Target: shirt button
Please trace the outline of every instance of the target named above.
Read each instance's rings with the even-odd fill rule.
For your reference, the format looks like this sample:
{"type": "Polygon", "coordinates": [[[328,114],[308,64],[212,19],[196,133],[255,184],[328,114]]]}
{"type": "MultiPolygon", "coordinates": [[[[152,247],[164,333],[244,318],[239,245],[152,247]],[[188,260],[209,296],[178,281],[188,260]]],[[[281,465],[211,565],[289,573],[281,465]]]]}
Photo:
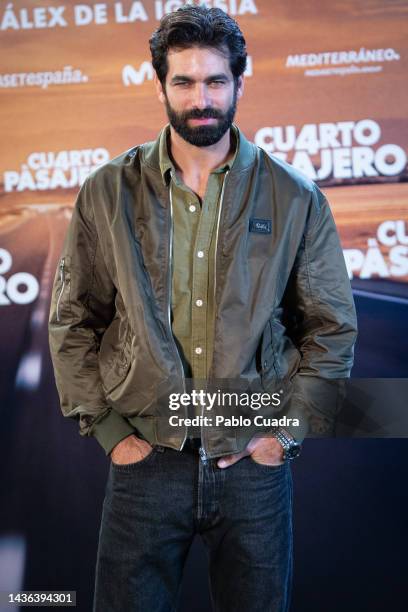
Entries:
{"type": "Polygon", "coordinates": [[[201,250],[200,249],[197,253],[197,255],[199,258],[203,258],[204,256],[204,252],[201,250]]]}
{"type": "Polygon", "coordinates": [[[199,299],[197,299],[195,303],[197,307],[201,307],[203,304],[203,300],[199,299]]]}
{"type": "Polygon", "coordinates": [[[195,353],[199,355],[202,353],[202,348],[200,347],[196,347],[195,349],[195,353]]]}
{"type": "Polygon", "coordinates": [[[189,211],[191,212],[195,212],[196,210],[196,206],[193,204],[192,203],[189,207],[189,211]]]}

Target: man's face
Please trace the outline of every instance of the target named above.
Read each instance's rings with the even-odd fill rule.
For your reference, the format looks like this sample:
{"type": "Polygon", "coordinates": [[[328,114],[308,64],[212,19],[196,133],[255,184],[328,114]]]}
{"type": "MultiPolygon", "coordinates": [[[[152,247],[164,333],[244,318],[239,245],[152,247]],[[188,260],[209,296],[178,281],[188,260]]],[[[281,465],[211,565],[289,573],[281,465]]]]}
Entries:
{"type": "Polygon", "coordinates": [[[170,124],[179,135],[187,142],[199,147],[204,147],[216,144],[230,128],[235,115],[237,99],[242,96],[243,86],[243,79],[239,78],[238,85],[235,84],[229,65],[229,57],[214,49],[193,47],[179,51],[169,51],[167,59],[168,63],[168,71],[164,89],[156,78],[159,99],[165,104],[170,124]]]}

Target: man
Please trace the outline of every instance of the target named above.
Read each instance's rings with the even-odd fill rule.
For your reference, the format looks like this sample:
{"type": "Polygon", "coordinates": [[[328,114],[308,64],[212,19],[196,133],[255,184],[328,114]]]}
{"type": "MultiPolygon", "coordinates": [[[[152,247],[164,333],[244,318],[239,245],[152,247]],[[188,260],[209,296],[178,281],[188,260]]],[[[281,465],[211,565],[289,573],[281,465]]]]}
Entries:
{"type": "Polygon", "coordinates": [[[135,147],[91,174],[79,193],[55,280],[50,317],[50,347],[63,414],[79,419],[81,435],[95,436],[111,459],[101,525],[97,564],[94,609],[100,612],[131,610],[147,612],[170,611],[176,608],[183,565],[195,534],[200,533],[209,551],[211,593],[215,611],[281,611],[288,610],[292,570],[291,479],[289,460],[298,454],[301,442],[316,415],[337,411],[342,379],[350,375],[356,331],[355,311],[338,237],[327,201],[314,183],[246,140],[233,121],[237,101],[243,94],[246,59],[245,41],[235,21],[218,9],[188,6],[164,17],[150,41],[157,93],[170,119],[154,142],[135,147]],[[189,389],[200,388],[200,381],[232,381],[268,390],[284,388],[286,397],[278,414],[287,417],[287,427],[261,429],[262,436],[226,427],[171,427],[162,404],[189,389]]]}

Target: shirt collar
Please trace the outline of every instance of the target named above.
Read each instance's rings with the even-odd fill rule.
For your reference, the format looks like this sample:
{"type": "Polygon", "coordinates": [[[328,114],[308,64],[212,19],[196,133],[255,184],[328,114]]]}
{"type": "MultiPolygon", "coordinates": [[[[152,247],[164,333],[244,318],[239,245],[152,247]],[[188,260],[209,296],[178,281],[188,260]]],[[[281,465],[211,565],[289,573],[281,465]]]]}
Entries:
{"type": "MultiPolygon", "coordinates": [[[[173,170],[175,175],[175,168],[168,152],[168,140],[170,136],[170,126],[168,123],[161,131],[159,143],[159,161],[161,173],[166,182],[169,175],[173,170]]],[[[212,172],[219,173],[224,172],[231,169],[236,159],[239,147],[239,131],[235,124],[232,124],[231,129],[233,141],[233,153],[229,159],[223,164],[212,170],[212,172]]]]}

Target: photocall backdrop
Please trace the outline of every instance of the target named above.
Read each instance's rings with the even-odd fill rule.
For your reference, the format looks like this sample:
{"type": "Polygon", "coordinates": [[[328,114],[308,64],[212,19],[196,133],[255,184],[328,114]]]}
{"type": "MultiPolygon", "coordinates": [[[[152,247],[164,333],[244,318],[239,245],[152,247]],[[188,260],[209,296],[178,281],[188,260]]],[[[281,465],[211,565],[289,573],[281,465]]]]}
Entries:
{"type": "MultiPolygon", "coordinates": [[[[0,377],[1,441],[5,450],[3,487],[7,494],[0,533],[25,532],[22,566],[16,552],[14,583],[39,585],[46,582],[38,561],[30,566],[30,550],[43,551],[38,519],[46,503],[49,511],[60,512],[61,492],[57,502],[49,490],[60,485],[61,472],[75,483],[77,500],[92,495],[76,481],[78,458],[93,456],[75,436],[76,424],[67,424],[60,415],[48,350],[47,320],[53,278],[78,188],[93,169],[132,146],[155,138],[167,118],[155,95],[148,40],[163,14],[183,6],[181,1],[36,2],[24,0],[0,4],[0,94],[2,98],[0,164],[0,330],[3,350],[0,377]],[[42,479],[46,456],[55,458],[55,469],[42,479]],[[22,494],[18,487],[28,461],[32,468],[22,494]],[[28,514],[20,505],[28,490],[31,494],[28,514]]],[[[316,181],[327,195],[337,222],[358,311],[360,332],[353,375],[365,377],[407,377],[406,345],[408,290],[407,50],[407,4],[396,1],[363,0],[290,2],[283,0],[213,0],[202,4],[219,7],[237,19],[245,35],[249,55],[244,96],[240,102],[236,121],[248,138],[316,181]]],[[[92,563],[97,528],[83,544],[92,563]]],[[[89,484],[98,500],[103,493],[103,478],[89,484]]],[[[85,510],[97,525],[99,508],[85,510]]],[[[84,468],[92,477],[96,459],[91,459],[84,468]]],[[[53,522],[56,518],[47,518],[48,529],[53,522]]],[[[48,562],[53,551],[46,549],[48,562]]]]}

